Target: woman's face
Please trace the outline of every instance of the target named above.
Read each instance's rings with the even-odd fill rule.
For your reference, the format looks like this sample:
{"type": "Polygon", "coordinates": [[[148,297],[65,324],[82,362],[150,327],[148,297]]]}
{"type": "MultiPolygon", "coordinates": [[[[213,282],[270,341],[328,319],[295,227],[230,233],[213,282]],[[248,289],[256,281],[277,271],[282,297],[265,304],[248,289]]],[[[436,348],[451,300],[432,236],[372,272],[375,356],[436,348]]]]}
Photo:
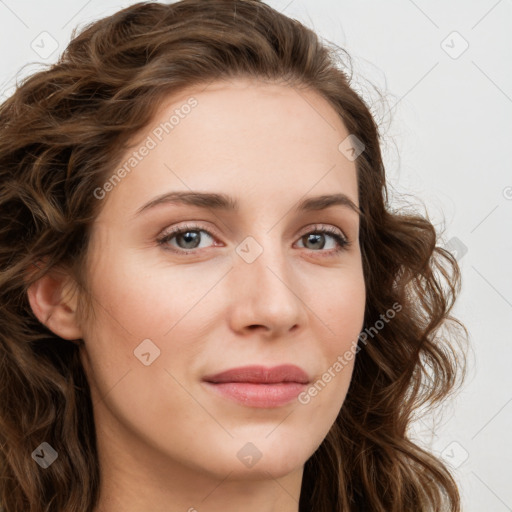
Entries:
{"type": "Polygon", "coordinates": [[[332,107],[314,92],[240,79],[185,91],[167,102],[113,173],[117,176],[95,193],[103,208],[93,227],[88,262],[92,276],[89,291],[94,299],[95,318],[81,328],[85,345],[81,354],[91,388],[100,451],[123,460],[127,468],[178,467],[220,477],[280,476],[299,470],[324,439],[344,402],[354,363],[345,353],[352,352],[363,323],[365,292],[358,235],[359,218],[349,203],[359,204],[355,162],[345,154],[348,133],[332,107]],[[265,373],[238,372],[223,382],[205,382],[205,378],[250,364],[270,368],[289,364],[301,368],[309,383],[298,383],[297,373],[275,372],[273,384],[262,384],[265,373]],[[307,204],[314,197],[340,195],[331,206],[307,204]],[[173,228],[186,232],[171,235],[173,228]]]}

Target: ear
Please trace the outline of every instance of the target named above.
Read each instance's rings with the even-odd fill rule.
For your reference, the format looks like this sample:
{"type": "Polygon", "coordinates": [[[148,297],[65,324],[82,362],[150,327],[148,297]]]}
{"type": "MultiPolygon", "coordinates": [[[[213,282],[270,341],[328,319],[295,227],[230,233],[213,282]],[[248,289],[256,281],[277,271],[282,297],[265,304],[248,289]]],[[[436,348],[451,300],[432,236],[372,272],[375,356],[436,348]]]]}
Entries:
{"type": "Polygon", "coordinates": [[[76,320],[76,310],[77,300],[75,292],[74,282],[66,272],[56,269],[52,269],[51,271],[30,285],[27,291],[28,299],[33,312],[38,319],[43,324],[53,332],[62,338],[70,340],[74,340],[82,338],[82,332],[76,320]]]}

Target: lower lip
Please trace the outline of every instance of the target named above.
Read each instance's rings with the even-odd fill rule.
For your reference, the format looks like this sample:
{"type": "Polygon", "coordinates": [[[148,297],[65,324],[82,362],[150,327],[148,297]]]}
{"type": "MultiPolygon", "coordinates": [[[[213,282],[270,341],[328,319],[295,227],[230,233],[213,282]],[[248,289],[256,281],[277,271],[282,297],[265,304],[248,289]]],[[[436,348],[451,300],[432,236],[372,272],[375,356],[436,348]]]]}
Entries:
{"type": "Polygon", "coordinates": [[[208,388],[221,395],[248,407],[267,408],[272,408],[282,406],[292,401],[306,388],[305,384],[293,382],[286,382],[270,384],[264,384],[240,382],[215,383],[205,382],[208,388]]]}

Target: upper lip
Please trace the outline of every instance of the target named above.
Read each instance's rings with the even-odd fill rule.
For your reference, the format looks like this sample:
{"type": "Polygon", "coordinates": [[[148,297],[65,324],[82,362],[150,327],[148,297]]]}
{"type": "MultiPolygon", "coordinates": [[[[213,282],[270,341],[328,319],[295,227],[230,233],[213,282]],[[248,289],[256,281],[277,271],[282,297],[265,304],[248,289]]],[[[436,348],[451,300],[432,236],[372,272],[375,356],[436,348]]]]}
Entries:
{"type": "Polygon", "coordinates": [[[284,364],[270,368],[263,366],[256,365],[240,367],[231,369],[213,375],[205,376],[202,380],[212,383],[241,382],[254,383],[263,383],[268,384],[286,382],[295,382],[305,384],[309,382],[308,374],[301,368],[295,365],[288,364],[284,364]]]}

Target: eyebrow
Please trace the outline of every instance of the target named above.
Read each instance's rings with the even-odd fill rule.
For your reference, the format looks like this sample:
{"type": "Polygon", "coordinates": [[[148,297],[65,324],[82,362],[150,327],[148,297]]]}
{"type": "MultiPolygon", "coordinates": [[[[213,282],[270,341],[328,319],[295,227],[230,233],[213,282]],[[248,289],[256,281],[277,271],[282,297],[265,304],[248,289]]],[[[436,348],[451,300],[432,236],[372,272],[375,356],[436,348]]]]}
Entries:
{"type": "MultiPolygon", "coordinates": [[[[192,191],[173,191],[156,197],[138,209],[134,216],[138,216],[144,212],[163,204],[186,205],[195,206],[200,208],[211,209],[218,211],[225,211],[236,212],[240,209],[238,201],[231,196],[221,193],[208,193],[192,191]]],[[[359,207],[345,194],[341,193],[327,195],[322,195],[306,198],[300,201],[294,209],[296,213],[300,212],[315,211],[323,210],[335,206],[343,206],[355,211],[359,216],[362,213],[359,207]]]]}

